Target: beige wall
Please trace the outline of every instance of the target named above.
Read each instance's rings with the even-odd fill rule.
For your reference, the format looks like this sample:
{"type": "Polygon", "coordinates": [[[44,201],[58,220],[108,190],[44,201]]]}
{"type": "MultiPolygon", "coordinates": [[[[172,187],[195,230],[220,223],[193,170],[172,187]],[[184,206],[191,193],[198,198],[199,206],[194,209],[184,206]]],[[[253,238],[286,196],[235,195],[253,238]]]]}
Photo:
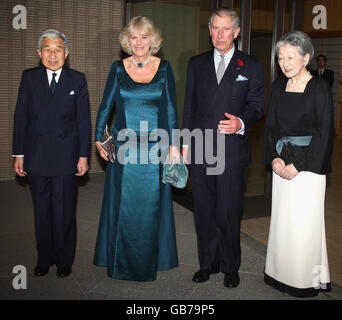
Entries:
{"type": "MultiPolygon", "coordinates": [[[[85,73],[87,79],[90,98],[92,125],[92,141],[94,134],[94,129],[97,110],[101,100],[105,83],[112,61],[120,58],[120,48],[118,36],[123,24],[123,0],[33,0],[7,1],[1,0],[0,5],[0,71],[0,178],[14,178],[12,167],[13,160],[11,155],[13,116],[21,74],[24,69],[37,66],[39,61],[36,51],[37,43],[41,33],[45,30],[52,28],[57,29],[65,33],[71,45],[71,51],[68,59],[70,67],[85,73]],[[12,20],[17,14],[12,13],[13,8],[19,4],[25,6],[27,13],[27,29],[15,30],[12,25],[12,20]]],[[[92,171],[103,170],[96,155],[94,144],[92,144],[92,153],[90,159],[90,167],[92,171]]]]}

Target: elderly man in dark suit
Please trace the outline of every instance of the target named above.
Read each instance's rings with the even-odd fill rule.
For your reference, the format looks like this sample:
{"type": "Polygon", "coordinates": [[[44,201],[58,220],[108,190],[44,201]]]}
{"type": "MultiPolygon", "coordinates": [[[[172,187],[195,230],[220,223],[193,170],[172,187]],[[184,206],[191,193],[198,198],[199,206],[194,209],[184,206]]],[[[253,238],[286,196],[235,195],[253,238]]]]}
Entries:
{"type": "Polygon", "coordinates": [[[186,94],[183,118],[183,129],[200,129],[205,135],[208,129],[223,135],[223,146],[213,140],[212,147],[215,153],[219,154],[220,149],[224,148],[224,161],[225,167],[222,173],[214,175],[209,175],[207,170],[210,165],[204,160],[203,164],[194,162],[197,147],[193,143],[189,146],[183,145],[182,155],[187,162],[191,162],[192,188],[194,203],[194,212],[200,270],[194,274],[193,281],[197,283],[207,281],[211,275],[220,271],[225,274],[224,283],[226,287],[237,287],[240,281],[238,272],[241,261],[240,234],[240,224],[243,206],[243,197],[247,176],[247,168],[251,160],[249,141],[247,131],[263,116],[264,102],[264,81],[260,63],[251,57],[235,48],[234,41],[238,36],[240,29],[238,16],[234,11],[223,8],[219,8],[211,14],[209,24],[210,34],[214,50],[192,57],[188,65],[186,94]],[[187,152],[191,151],[191,157],[187,152]]]}
{"type": "Polygon", "coordinates": [[[41,60],[42,66],[23,71],[14,117],[13,147],[14,169],[17,174],[22,177],[28,175],[32,191],[35,215],[35,230],[38,259],[37,265],[34,270],[35,276],[43,276],[48,273],[50,265],[57,264],[57,277],[66,277],[72,273],[71,268],[75,258],[76,240],[76,217],[75,212],[76,190],[76,176],[83,176],[88,170],[88,160],[90,145],[90,117],[89,98],[86,80],[84,74],[64,66],[67,57],[69,53],[67,39],[63,33],[55,30],[47,30],[42,35],[39,41],[37,52],[41,60]]]}
{"type": "Polygon", "coordinates": [[[312,75],[316,77],[320,77],[323,78],[328,81],[329,84],[331,88],[332,88],[334,81],[334,71],[331,70],[326,68],[327,61],[327,57],[323,55],[318,55],[320,56],[317,56],[316,60],[318,68],[317,70],[312,71],[312,75]]]}

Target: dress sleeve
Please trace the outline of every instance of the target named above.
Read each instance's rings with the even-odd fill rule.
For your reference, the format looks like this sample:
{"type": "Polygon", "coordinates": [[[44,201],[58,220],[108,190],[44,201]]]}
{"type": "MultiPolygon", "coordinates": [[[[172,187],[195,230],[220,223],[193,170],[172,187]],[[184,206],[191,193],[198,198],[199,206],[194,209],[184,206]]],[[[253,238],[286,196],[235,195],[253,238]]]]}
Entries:
{"type": "Polygon", "coordinates": [[[325,81],[318,81],[318,84],[313,94],[315,95],[313,112],[315,112],[316,120],[316,125],[315,132],[312,136],[312,139],[307,150],[307,157],[306,162],[307,166],[306,170],[320,174],[324,174],[330,171],[330,164],[333,147],[334,130],[333,117],[333,99],[331,90],[328,83],[325,81]]]}
{"type": "Polygon", "coordinates": [[[118,83],[117,82],[117,64],[118,63],[114,62],[109,73],[106,83],[103,96],[102,101],[99,107],[96,124],[95,133],[95,141],[101,141],[103,136],[104,130],[113,107],[114,102],[118,83]]]}
{"type": "Polygon", "coordinates": [[[176,97],[175,82],[173,74],[171,67],[171,66],[168,61],[166,67],[166,104],[165,108],[167,115],[167,128],[169,136],[171,140],[172,145],[175,141],[175,137],[173,137],[172,133],[172,129],[178,129],[178,123],[177,106],[176,97]]]}
{"type": "Polygon", "coordinates": [[[276,104],[277,86],[273,85],[271,88],[269,96],[268,108],[266,118],[264,132],[264,140],[263,149],[262,162],[266,164],[271,164],[273,160],[279,156],[276,150],[276,144],[279,138],[278,127],[278,123],[275,110],[277,106],[276,104]]]}

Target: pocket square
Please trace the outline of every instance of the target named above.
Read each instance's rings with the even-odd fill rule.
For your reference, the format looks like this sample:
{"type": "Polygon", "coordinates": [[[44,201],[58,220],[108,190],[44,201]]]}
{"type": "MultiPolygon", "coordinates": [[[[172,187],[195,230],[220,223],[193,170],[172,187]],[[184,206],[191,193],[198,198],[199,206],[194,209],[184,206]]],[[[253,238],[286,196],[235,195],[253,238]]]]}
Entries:
{"type": "Polygon", "coordinates": [[[72,90],[69,95],[74,95],[76,93],[72,90]]]}
{"type": "Polygon", "coordinates": [[[239,75],[236,79],[236,81],[248,81],[248,78],[245,77],[241,75],[239,75]]]}

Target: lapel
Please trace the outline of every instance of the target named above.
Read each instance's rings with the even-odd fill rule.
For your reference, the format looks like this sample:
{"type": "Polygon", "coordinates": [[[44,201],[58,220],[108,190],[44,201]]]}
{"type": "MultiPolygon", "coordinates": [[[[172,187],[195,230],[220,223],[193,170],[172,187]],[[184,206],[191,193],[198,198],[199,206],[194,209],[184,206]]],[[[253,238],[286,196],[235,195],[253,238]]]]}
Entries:
{"type": "Polygon", "coordinates": [[[42,66],[40,71],[39,80],[39,86],[40,90],[39,91],[40,96],[43,95],[42,98],[45,101],[53,101],[58,100],[67,94],[66,92],[68,87],[69,87],[70,76],[67,68],[63,67],[55,90],[54,95],[52,95],[50,89],[47,74],[46,67],[42,66]]]}
{"type": "Polygon", "coordinates": [[[51,110],[53,110],[53,97],[50,90],[47,73],[46,67],[42,65],[40,68],[38,75],[38,82],[36,88],[36,95],[39,101],[39,105],[40,111],[43,114],[50,114],[51,110]]]}
{"type": "Polygon", "coordinates": [[[214,94],[218,87],[216,74],[214,60],[214,50],[210,50],[204,58],[203,64],[202,67],[202,73],[204,76],[202,80],[207,86],[207,90],[210,94],[214,94]]]}
{"type": "Polygon", "coordinates": [[[240,54],[237,48],[235,48],[235,51],[225,72],[221,80],[219,87],[225,87],[225,91],[229,83],[230,85],[228,88],[235,86],[236,79],[240,73],[241,75],[243,71],[244,66],[239,66],[238,61],[240,58],[240,54]]]}
{"type": "Polygon", "coordinates": [[[51,100],[54,105],[61,105],[67,99],[68,99],[71,89],[71,85],[70,84],[72,83],[70,74],[68,68],[64,67],[63,68],[53,96],[51,95],[50,95],[52,100],[51,100]]]}
{"type": "Polygon", "coordinates": [[[38,85],[39,91],[39,96],[45,101],[50,99],[51,97],[51,91],[50,91],[46,68],[43,66],[40,67],[39,78],[39,87],[38,85]]]}
{"type": "Polygon", "coordinates": [[[67,82],[68,75],[67,68],[65,67],[63,67],[57,84],[56,87],[53,97],[55,99],[60,97],[65,93],[65,89],[67,86],[67,82]]]}

